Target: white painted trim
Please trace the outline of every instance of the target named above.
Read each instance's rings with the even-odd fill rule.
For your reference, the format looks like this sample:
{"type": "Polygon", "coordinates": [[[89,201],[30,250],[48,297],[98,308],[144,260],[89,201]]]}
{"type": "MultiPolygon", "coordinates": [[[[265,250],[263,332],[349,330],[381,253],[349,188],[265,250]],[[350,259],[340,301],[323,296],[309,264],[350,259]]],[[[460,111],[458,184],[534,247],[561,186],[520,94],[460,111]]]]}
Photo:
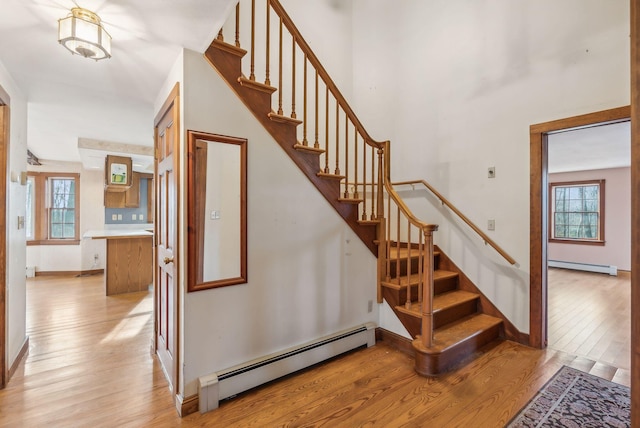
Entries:
{"type": "Polygon", "coordinates": [[[600,265],[584,263],[572,262],[561,261],[553,260],[548,260],[548,266],[553,267],[585,271],[600,273],[605,273],[613,276],[617,276],[617,267],[609,265],[600,265]]]}

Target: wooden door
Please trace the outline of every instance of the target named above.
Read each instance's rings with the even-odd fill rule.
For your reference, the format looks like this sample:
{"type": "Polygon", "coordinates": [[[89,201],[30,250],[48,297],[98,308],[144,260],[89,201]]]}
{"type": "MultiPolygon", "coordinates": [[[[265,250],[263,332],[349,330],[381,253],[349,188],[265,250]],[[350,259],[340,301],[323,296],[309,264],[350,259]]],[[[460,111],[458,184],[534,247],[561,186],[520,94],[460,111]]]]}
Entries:
{"type": "Polygon", "coordinates": [[[5,387],[9,377],[9,371],[7,354],[8,350],[6,345],[7,341],[7,329],[6,314],[7,312],[6,301],[6,217],[7,199],[8,191],[6,178],[7,174],[7,163],[9,139],[9,107],[3,104],[3,95],[8,100],[6,93],[0,87],[0,188],[3,189],[3,196],[0,200],[0,389],[5,387]]]}
{"type": "Polygon", "coordinates": [[[636,427],[640,426],[640,243],[640,116],[640,5],[638,0],[632,0],[630,4],[631,50],[631,97],[631,221],[632,225],[631,230],[631,380],[631,426],[636,427]]]}
{"type": "Polygon", "coordinates": [[[173,391],[177,394],[178,368],[178,308],[180,303],[178,289],[178,221],[177,192],[178,186],[179,132],[179,86],[176,85],[157,117],[155,123],[155,142],[156,164],[155,178],[156,186],[155,235],[156,251],[154,288],[155,292],[155,340],[156,352],[173,391]]]}

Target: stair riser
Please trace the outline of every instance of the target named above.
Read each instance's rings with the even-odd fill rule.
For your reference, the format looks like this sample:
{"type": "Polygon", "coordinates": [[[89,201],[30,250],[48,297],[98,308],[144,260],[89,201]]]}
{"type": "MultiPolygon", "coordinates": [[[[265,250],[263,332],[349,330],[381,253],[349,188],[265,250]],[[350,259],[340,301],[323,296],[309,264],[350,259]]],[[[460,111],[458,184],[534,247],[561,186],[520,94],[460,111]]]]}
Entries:
{"type": "MultiPolygon", "coordinates": [[[[399,260],[400,272],[400,276],[407,275],[407,265],[408,263],[407,258],[402,258],[399,260]]],[[[392,279],[397,277],[396,265],[398,265],[398,259],[390,259],[390,271],[392,279]]],[[[411,273],[418,273],[419,263],[418,257],[412,257],[410,267],[411,265],[411,273]]],[[[436,254],[434,257],[434,270],[437,270],[439,267],[439,258],[436,254]]]]}
{"type": "Polygon", "coordinates": [[[452,291],[458,288],[458,277],[453,277],[451,278],[445,278],[434,281],[434,294],[441,294],[448,291],[452,291]]]}
{"type": "MultiPolygon", "coordinates": [[[[403,276],[407,275],[407,266],[408,262],[406,258],[400,259],[398,264],[398,260],[394,259],[390,260],[390,269],[391,277],[395,278],[398,276],[403,276]],[[399,266],[400,270],[398,275],[396,266],[400,265],[399,266]]],[[[411,273],[418,273],[418,258],[412,257],[411,262],[411,273]]]]}
{"type": "Polygon", "coordinates": [[[478,306],[477,300],[463,302],[455,306],[438,311],[434,313],[434,328],[436,329],[446,324],[477,312],[478,306]]]}

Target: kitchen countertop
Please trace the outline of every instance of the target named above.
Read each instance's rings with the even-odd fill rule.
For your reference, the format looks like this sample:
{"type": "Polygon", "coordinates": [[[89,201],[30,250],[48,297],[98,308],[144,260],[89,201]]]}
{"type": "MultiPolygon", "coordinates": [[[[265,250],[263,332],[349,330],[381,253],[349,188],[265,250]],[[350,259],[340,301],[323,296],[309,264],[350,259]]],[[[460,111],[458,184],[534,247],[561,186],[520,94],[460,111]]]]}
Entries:
{"type": "Polygon", "coordinates": [[[149,237],[153,237],[153,233],[147,230],[141,229],[107,229],[103,230],[89,230],[83,234],[83,238],[97,239],[116,238],[130,238],[149,237]]]}

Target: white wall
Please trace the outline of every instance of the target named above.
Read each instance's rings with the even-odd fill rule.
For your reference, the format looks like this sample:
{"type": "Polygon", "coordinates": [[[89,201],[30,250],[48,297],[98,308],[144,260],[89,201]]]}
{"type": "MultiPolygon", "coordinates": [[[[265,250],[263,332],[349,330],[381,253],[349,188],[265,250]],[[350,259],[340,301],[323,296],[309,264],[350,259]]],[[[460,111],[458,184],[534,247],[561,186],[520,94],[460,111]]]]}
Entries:
{"type": "MultiPolygon", "coordinates": [[[[35,266],[37,272],[62,271],[82,271],[105,268],[106,252],[106,245],[105,240],[80,239],[80,245],[53,245],[27,246],[26,266],[35,266]],[[98,254],[98,263],[94,264],[94,254],[98,254]]],[[[100,170],[89,170],[83,169],[81,163],[42,161],[42,166],[28,166],[29,171],[80,173],[80,237],[88,230],[104,229],[104,172],[100,170]]]]}
{"type": "MultiPolygon", "coordinates": [[[[378,310],[367,313],[367,302],[376,298],[376,262],[370,252],[257,121],[200,54],[184,50],[185,72],[183,131],[189,129],[239,137],[248,138],[248,283],[239,285],[185,294],[182,327],[184,345],[182,387],[185,397],[196,393],[197,377],[361,323],[378,321],[378,310]]],[[[184,204],[180,212],[184,220],[184,204]]]]}
{"type": "Polygon", "coordinates": [[[347,100],[351,105],[353,84],[352,75],[354,56],[352,50],[352,2],[340,0],[282,0],[281,3],[313,51],[347,100]]]}
{"type": "Polygon", "coordinates": [[[486,262],[483,255],[447,237],[453,246],[452,258],[497,306],[523,332],[529,331],[529,125],[629,104],[629,3],[625,0],[599,1],[595,0],[535,1],[482,0],[457,2],[408,0],[400,2],[377,0],[354,0],[353,5],[353,80],[354,108],[373,138],[392,141],[392,180],[425,178],[483,229],[489,219],[496,219],[496,231],[489,234],[520,263],[519,271],[489,269],[493,261],[486,262]],[[496,166],[496,179],[487,179],[487,169],[496,166]]]}
{"type": "MultiPolygon", "coordinates": [[[[13,364],[26,338],[26,321],[25,317],[26,307],[25,252],[25,228],[18,229],[18,216],[24,216],[26,207],[25,186],[21,186],[18,182],[9,181],[8,194],[4,194],[7,206],[6,215],[7,225],[6,293],[7,321],[7,343],[8,367],[13,364]]],[[[26,171],[27,123],[27,106],[25,98],[4,66],[0,61],[0,86],[10,95],[10,135],[8,159],[8,173],[26,171]]]]}
{"type": "Polygon", "coordinates": [[[615,266],[621,270],[630,271],[631,267],[631,176],[630,168],[619,168],[549,174],[549,183],[605,179],[604,195],[605,199],[605,245],[601,246],[595,245],[567,244],[554,242],[550,242],[548,246],[548,260],[615,266]]]}

